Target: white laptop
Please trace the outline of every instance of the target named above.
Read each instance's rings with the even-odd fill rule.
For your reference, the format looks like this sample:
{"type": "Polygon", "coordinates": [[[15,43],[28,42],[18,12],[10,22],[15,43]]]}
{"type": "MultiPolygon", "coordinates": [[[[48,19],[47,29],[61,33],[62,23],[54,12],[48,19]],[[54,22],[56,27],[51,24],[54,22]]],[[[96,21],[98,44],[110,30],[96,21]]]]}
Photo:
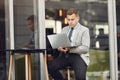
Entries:
{"type": "Polygon", "coordinates": [[[59,47],[71,47],[71,45],[70,41],[67,36],[67,34],[53,34],[51,35],[47,35],[49,41],[53,49],[55,49],[59,47]]]}

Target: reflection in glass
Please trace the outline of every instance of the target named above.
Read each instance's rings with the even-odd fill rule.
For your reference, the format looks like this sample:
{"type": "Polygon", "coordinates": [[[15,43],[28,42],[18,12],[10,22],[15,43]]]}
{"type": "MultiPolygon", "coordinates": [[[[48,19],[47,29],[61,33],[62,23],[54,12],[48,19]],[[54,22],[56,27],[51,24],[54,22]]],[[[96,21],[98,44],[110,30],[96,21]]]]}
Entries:
{"type": "Polygon", "coordinates": [[[99,33],[96,38],[96,42],[97,40],[99,44],[97,45],[99,45],[98,49],[104,50],[108,50],[109,46],[108,43],[109,45],[108,40],[108,34],[107,36],[104,32],[104,29],[103,28],[99,28],[98,32],[99,30],[99,33]]]}
{"type": "MultiPolygon", "coordinates": [[[[35,41],[34,37],[36,28],[37,27],[36,24],[37,20],[36,19],[36,15],[34,15],[35,11],[34,13],[35,10],[34,5],[34,1],[32,0],[13,0],[14,6],[14,27],[15,35],[14,33],[15,39],[15,49],[24,49],[22,48],[27,49],[25,48],[34,49],[35,47],[35,41]]],[[[25,63],[24,55],[19,54],[15,56],[16,58],[16,71],[15,69],[16,73],[15,71],[16,80],[24,80],[26,79],[25,74],[25,66],[24,61],[25,63]]],[[[39,73],[40,69],[39,71],[40,66],[39,62],[39,58],[38,54],[31,54],[31,58],[32,66],[31,64],[32,70],[32,76],[31,76],[33,80],[39,80],[40,76],[40,71],[39,73]]]]}

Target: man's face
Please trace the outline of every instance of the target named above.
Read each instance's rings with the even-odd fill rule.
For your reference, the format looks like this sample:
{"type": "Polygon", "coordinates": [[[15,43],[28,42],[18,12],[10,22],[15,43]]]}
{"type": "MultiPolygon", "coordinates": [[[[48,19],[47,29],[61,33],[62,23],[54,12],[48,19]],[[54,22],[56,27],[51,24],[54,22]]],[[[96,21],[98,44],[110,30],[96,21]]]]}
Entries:
{"type": "Polygon", "coordinates": [[[27,24],[28,28],[32,31],[34,31],[34,22],[31,20],[27,20],[27,24]]]}
{"type": "Polygon", "coordinates": [[[76,27],[74,26],[78,23],[79,19],[79,16],[77,16],[74,14],[70,15],[67,15],[67,21],[69,26],[72,27],[76,27]]]}

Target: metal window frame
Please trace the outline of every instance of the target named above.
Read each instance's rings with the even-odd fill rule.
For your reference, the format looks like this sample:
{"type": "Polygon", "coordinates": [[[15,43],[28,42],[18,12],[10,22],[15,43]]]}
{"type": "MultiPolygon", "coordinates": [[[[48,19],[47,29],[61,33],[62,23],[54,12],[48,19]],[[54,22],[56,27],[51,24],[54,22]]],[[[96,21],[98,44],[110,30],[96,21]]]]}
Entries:
{"type": "Polygon", "coordinates": [[[117,59],[117,37],[116,32],[117,34],[116,27],[116,1],[114,0],[108,0],[108,18],[109,22],[108,20],[109,24],[109,42],[110,46],[109,44],[110,50],[110,76],[111,80],[118,80],[118,72],[117,68],[118,70],[117,59]]]}
{"type": "MultiPolygon", "coordinates": [[[[14,42],[15,44],[14,39],[15,41],[14,36],[14,13],[13,0],[5,0],[5,23],[6,31],[5,29],[6,33],[6,49],[14,49],[15,47],[14,42]]],[[[14,63],[16,62],[13,62],[13,68],[12,75],[13,73],[12,78],[12,80],[15,80],[15,67],[14,69],[15,65],[14,63]]],[[[6,64],[8,68],[9,66],[9,55],[6,55],[7,59],[7,60],[6,64]]],[[[8,71],[8,70],[6,67],[7,71],[8,71]]]]}
{"type": "MultiPolygon", "coordinates": [[[[36,41],[35,39],[35,45],[36,43],[35,47],[41,49],[46,49],[46,40],[45,25],[45,0],[36,0],[34,3],[34,5],[37,5],[33,7],[37,8],[34,10],[37,10],[33,12],[37,15],[37,19],[36,17],[37,21],[37,28],[36,26],[37,30],[34,32],[38,33],[34,36],[37,36],[35,37],[36,41]]],[[[45,67],[44,63],[43,54],[38,55],[40,56],[40,79],[42,80],[46,80],[46,72],[45,74],[46,70],[45,72],[45,67]]]]}

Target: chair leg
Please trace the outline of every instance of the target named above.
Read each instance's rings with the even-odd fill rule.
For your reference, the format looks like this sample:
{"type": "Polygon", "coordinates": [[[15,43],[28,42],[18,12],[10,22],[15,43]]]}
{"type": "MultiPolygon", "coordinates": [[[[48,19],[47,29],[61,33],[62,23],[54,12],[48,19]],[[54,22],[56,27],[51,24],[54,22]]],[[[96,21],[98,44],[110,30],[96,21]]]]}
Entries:
{"type": "Polygon", "coordinates": [[[70,80],[70,69],[68,67],[67,72],[68,80],[70,80]]]}

